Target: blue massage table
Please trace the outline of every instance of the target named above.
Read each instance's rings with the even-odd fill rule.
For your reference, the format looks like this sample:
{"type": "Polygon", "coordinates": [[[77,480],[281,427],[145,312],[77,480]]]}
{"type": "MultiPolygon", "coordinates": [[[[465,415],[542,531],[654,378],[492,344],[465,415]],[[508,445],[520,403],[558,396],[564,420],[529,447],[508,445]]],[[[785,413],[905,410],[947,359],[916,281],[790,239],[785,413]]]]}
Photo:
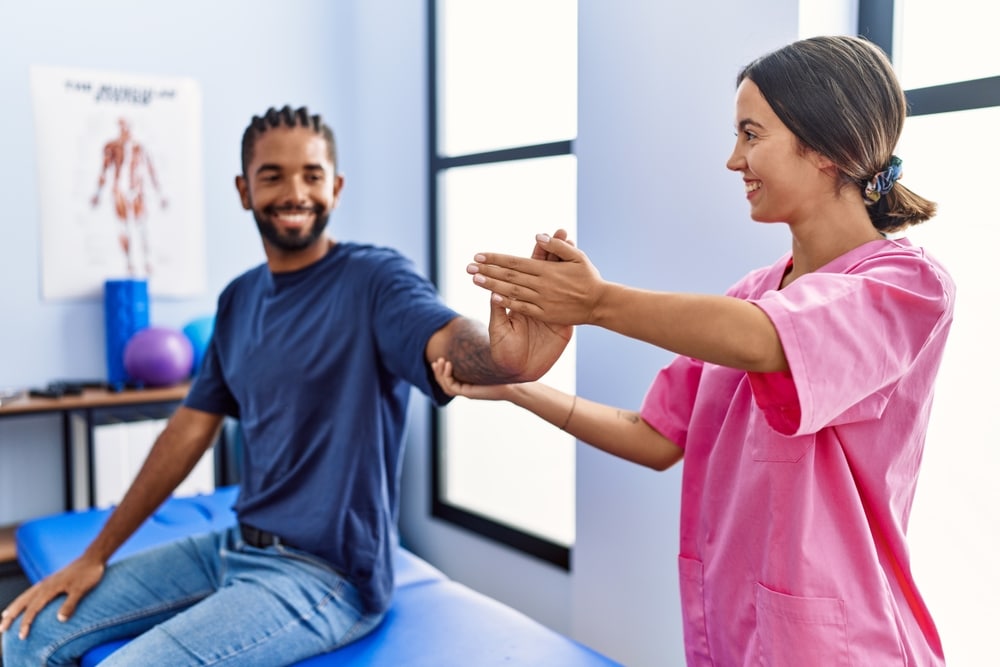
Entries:
{"type": "MultiPolygon", "coordinates": [[[[563,636],[511,608],[454,581],[406,549],[400,547],[396,554],[396,585],[393,603],[382,624],[368,636],[339,650],[295,663],[297,667],[336,667],[364,665],[371,667],[612,667],[620,665],[573,640],[563,636]]],[[[26,521],[16,531],[17,558],[27,577],[34,582],[64,566],[77,556],[98,532],[111,511],[94,509],[59,514],[26,521]]],[[[112,561],[176,538],[233,525],[236,517],[231,510],[238,488],[230,485],[207,495],[169,499],[116,553],[112,561]]],[[[82,658],[81,667],[93,667],[127,641],[118,641],[95,647],[82,658]]]]}

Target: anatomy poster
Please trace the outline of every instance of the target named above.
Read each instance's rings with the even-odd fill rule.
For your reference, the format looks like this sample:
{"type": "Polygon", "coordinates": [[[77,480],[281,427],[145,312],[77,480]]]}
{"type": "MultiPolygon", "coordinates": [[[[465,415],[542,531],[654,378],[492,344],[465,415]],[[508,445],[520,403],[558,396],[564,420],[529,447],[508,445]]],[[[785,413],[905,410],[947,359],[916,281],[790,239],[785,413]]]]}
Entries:
{"type": "Polygon", "coordinates": [[[147,278],[150,294],[181,297],[202,294],[206,288],[206,271],[201,139],[201,99],[198,84],[191,79],[148,76],[75,69],[32,67],[30,74],[35,117],[42,259],[42,296],[47,299],[100,297],[105,279],[147,278]]]}

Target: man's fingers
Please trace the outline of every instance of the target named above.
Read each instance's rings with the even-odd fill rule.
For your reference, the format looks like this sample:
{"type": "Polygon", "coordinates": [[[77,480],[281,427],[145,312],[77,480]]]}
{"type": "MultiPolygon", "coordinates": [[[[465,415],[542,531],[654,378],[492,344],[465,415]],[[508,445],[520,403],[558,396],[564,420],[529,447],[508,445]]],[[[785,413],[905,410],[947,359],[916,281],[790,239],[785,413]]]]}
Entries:
{"type": "Polygon", "coordinates": [[[569,244],[575,247],[575,243],[568,238],[568,231],[560,227],[551,237],[564,241],[569,244]]]}
{"type": "Polygon", "coordinates": [[[509,314],[514,314],[537,318],[541,316],[542,310],[534,304],[527,301],[506,296],[494,290],[491,296],[491,307],[505,312],[505,316],[508,321],[513,321],[509,314]]]}
{"type": "Polygon", "coordinates": [[[495,338],[500,339],[505,335],[509,322],[506,309],[497,303],[491,294],[490,305],[490,313],[488,325],[490,333],[491,339],[495,338]]]}
{"type": "MultiPolygon", "coordinates": [[[[576,245],[568,239],[568,232],[564,229],[559,228],[552,237],[565,241],[571,245],[576,245]]],[[[540,248],[548,261],[563,261],[559,256],[542,248],[540,243],[536,242],[536,247],[540,248]]]]}
{"type": "MultiPolygon", "coordinates": [[[[541,244],[537,240],[533,248],[531,258],[536,260],[555,261],[561,261],[559,257],[543,248],[541,244]]],[[[565,229],[559,228],[553,235],[554,238],[558,238],[565,241],[568,237],[568,233],[565,229]]]]}
{"type": "Polygon", "coordinates": [[[22,611],[20,627],[18,635],[20,639],[25,639],[29,635],[31,626],[34,619],[42,607],[36,607],[32,604],[30,604],[22,611]]]}
{"type": "Polygon", "coordinates": [[[550,255],[537,241],[532,249],[531,259],[536,260],[548,260],[550,255]]]}
{"type": "Polygon", "coordinates": [[[74,614],[81,597],[80,593],[71,593],[73,592],[67,594],[66,599],[57,612],[57,619],[62,622],[66,621],[74,614]]]}
{"type": "Polygon", "coordinates": [[[536,236],[537,243],[548,253],[555,256],[564,261],[569,261],[579,258],[579,252],[571,241],[569,241],[564,230],[558,230],[555,236],[551,236],[544,234],[540,234],[536,236]]]}
{"type": "Polygon", "coordinates": [[[0,631],[6,632],[16,619],[28,609],[32,593],[36,588],[33,586],[19,595],[3,610],[0,620],[0,631]]]}
{"type": "MultiPolygon", "coordinates": [[[[505,309],[512,309],[512,304],[529,305],[536,308],[535,302],[539,300],[539,294],[535,290],[515,284],[493,279],[480,274],[474,277],[475,284],[491,292],[491,306],[489,327],[491,332],[502,333],[499,327],[510,329],[510,322],[505,309]]],[[[522,308],[517,308],[518,312],[529,312],[522,308]]]]}
{"type": "Polygon", "coordinates": [[[18,612],[14,611],[9,607],[0,612],[0,633],[6,632],[16,617],[18,612]]]}

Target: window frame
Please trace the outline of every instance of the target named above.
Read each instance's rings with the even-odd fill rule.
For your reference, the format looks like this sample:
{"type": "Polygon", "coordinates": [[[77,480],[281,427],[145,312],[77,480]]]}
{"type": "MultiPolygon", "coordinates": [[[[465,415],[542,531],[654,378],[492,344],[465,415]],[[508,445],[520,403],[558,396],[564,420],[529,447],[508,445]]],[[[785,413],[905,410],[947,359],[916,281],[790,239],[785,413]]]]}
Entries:
{"type": "MultiPolygon", "coordinates": [[[[909,116],[927,115],[1000,106],[1000,75],[977,79],[939,84],[905,91],[909,116]]],[[[895,11],[895,0],[858,0],[858,35],[866,38],[882,48],[892,61],[895,11]]]]}
{"type": "MultiPolygon", "coordinates": [[[[438,15],[437,0],[427,0],[428,152],[428,203],[429,263],[432,280],[438,285],[440,281],[439,243],[441,239],[439,227],[439,175],[452,168],[575,154],[574,140],[565,140],[452,156],[439,155],[438,108],[439,83],[438,78],[438,15]]],[[[430,503],[431,515],[567,571],[571,569],[571,548],[526,532],[448,502],[444,496],[442,486],[444,479],[441,461],[444,450],[442,419],[439,410],[432,408],[430,419],[430,503]]]]}

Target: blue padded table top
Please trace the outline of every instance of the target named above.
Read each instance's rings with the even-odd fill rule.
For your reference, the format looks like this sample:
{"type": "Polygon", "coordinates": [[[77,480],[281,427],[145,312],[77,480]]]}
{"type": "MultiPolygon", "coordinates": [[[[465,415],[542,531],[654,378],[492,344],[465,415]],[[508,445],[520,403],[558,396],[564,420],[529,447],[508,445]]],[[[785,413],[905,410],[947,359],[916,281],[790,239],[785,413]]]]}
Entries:
{"type": "MultiPolygon", "coordinates": [[[[294,667],[512,667],[621,667],[620,665],[582,645],[547,628],[517,611],[454,581],[445,580],[431,584],[410,586],[396,591],[393,605],[382,624],[367,636],[336,651],[299,661],[294,667]]],[[[108,643],[92,650],[84,656],[80,667],[94,667],[126,641],[108,643]]]]}
{"type": "Polygon", "coordinates": [[[362,665],[369,667],[501,667],[521,666],[542,667],[612,667],[618,664],[567,637],[560,635],[512,608],[452,580],[446,580],[430,584],[397,588],[393,604],[382,624],[368,636],[331,653],[297,662],[296,667],[341,667],[362,665]]]}
{"type": "MultiPolygon", "coordinates": [[[[27,577],[34,582],[60,569],[76,558],[97,534],[111,513],[111,508],[83,510],[53,515],[25,522],[16,528],[17,558],[27,577]]],[[[232,508],[238,494],[238,486],[227,486],[209,494],[187,497],[171,497],[120,548],[111,559],[112,562],[147,548],[186,536],[227,528],[237,521],[232,508]]]]}
{"type": "MultiPolygon", "coordinates": [[[[295,667],[343,667],[349,665],[372,667],[622,667],[617,663],[548,628],[516,610],[447,578],[440,570],[401,547],[395,554],[395,590],[393,603],[382,624],[369,635],[341,649],[297,663],[295,667]]],[[[24,522],[16,531],[19,562],[30,580],[36,581],[71,562],[97,534],[112,510],[95,509],[54,515],[24,522]]],[[[232,508],[239,488],[226,486],[208,495],[168,499],[115,554],[112,561],[173,539],[230,526],[236,521],[232,508]]],[[[81,667],[94,667],[126,641],[119,641],[98,646],[83,657],[81,667]]]]}
{"type": "MultiPolygon", "coordinates": [[[[111,512],[111,508],[85,510],[52,515],[23,523],[16,530],[17,556],[20,564],[27,577],[34,582],[60,569],[77,557],[98,533],[111,512]]],[[[171,497],[115,552],[110,563],[145,549],[182,537],[227,528],[237,521],[232,508],[238,494],[238,486],[222,487],[213,493],[188,497],[171,497]]],[[[396,587],[433,579],[445,579],[443,573],[405,549],[398,549],[394,564],[396,587]]]]}

